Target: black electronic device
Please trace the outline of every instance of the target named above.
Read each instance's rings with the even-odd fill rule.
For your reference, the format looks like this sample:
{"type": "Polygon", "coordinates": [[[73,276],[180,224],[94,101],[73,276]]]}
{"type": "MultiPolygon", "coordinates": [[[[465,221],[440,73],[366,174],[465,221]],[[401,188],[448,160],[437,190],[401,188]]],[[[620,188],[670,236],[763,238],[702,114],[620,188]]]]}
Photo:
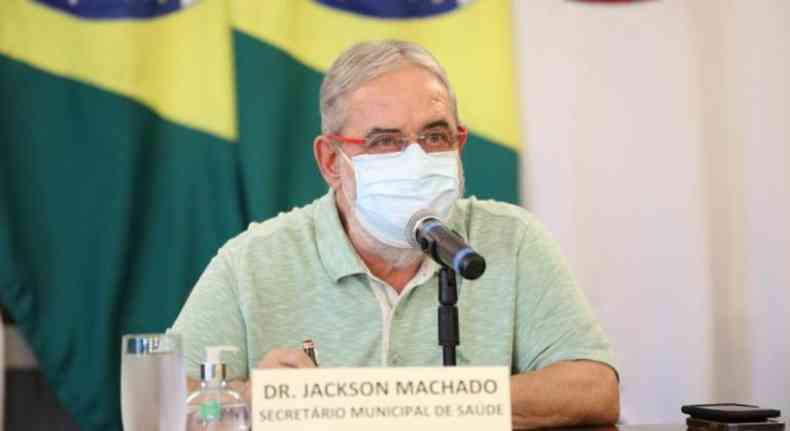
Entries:
{"type": "Polygon", "coordinates": [[[689,417],[687,420],[687,430],[690,431],[783,431],[785,428],[785,423],[777,420],[769,419],[757,422],[722,422],[699,419],[689,417]]]}
{"type": "Polygon", "coordinates": [[[684,405],[681,409],[682,412],[689,415],[693,418],[723,422],[755,422],[764,421],[770,418],[776,418],[780,416],[780,411],[775,409],[768,409],[753,405],[730,403],[722,403],[718,404],[706,404],[684,405]]]}
{"type": "Polygon", "coordinates": [[[754,405],[730,403],[721,403],[719,404],[706,404],[686,405],[682,406],[681,411],[690,416],[687,420],[688,431],[784,431],[785,423],[776,419],[782,414],[779,410],[763,408],[754,405]]]}

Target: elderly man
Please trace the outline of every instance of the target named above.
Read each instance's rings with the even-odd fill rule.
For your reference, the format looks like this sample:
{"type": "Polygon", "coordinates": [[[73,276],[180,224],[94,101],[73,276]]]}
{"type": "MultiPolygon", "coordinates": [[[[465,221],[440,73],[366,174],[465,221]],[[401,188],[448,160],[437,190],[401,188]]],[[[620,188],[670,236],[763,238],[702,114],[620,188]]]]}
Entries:
{"type": "Polygon", "coordinates": [[[207,346],[233,344],[243,352],[228,363],[230,374],[239,382],[247,381],[251,367],[313,367],[299,345],[307,337],[316,341],[322,366],[441,366],[441,349],[437,346],[436,295],[438,264],[410,246],[403,231],[411,215],[425,208],[440,216],[486,258],[489,268],[478,280],[461,282],[459,365],[507,365],[511,370],[513,423],[518,428],[614,423],[619,415],[619,392],[610,346],[552,240],[536,220],[521,208],[503,203],[462,198],[464,183],[460,155],[466,142],[466,131],[459,121],[455,96],[442,67],[425,49],[402,41],[359,43],[342,54],[326,74],[320,93],[322,132],[313,143],[316,163],[331,190],[315,202],[250,227],[220,249],[191,293],[172,330],[183,334],[189,371],[194,374],[207,346]]]}

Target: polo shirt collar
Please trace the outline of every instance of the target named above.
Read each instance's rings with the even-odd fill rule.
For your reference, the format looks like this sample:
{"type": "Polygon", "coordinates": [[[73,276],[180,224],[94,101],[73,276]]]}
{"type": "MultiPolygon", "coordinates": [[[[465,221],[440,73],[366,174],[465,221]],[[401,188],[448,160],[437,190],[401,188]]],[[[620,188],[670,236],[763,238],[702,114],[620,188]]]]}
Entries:
{"type": "Polygon", "coordinates": [[[342,278],[350,275],[363,274],[367,272],[351,243],[342,225],[335,200],[334,192],[331,190],[319,200],[316,212],[314,216],[316,228],[316,240],[320,257],[327,273],[337,282],[342,278]]]}

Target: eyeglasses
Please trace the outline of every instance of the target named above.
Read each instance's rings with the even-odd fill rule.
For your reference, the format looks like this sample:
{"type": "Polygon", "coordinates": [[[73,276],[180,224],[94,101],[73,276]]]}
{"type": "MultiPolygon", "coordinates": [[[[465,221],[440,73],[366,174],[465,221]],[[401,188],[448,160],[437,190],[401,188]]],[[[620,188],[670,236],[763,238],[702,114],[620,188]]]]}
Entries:
{"type": "Polygon", "coordinates": [[[379,154],[398,153],[402,151],[409,145],[414,142],[418,143],[426,153],[441,152],[455,150],[462,138],[466,136],[467,130],[463,127],[458,127],[458,131],[454,132],[448,128],[432,128],[417,134],[413,141],[407,134],[399,132],[383,132],[371,134],[364,138],[356,138],[332,134],[324,135],[329,139],[349,144],[362,145],[365,153],[372,154],[379,154]]]}

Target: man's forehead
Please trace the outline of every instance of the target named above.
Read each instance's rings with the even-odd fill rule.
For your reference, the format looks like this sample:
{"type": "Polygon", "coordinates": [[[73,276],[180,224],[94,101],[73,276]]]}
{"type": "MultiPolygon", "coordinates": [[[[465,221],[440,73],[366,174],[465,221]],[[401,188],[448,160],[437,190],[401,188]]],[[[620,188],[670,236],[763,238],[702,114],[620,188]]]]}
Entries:
{"type": "Polygon", "coordinates": [[[422,127],[431,122],[444,121],[449,122],[451,116],[447,90],[439,80],[429,72],[419,68],[392,72],[370,81],[348,95],[346,126],[357,129],[361,127],[367,129],[372,127],[402,129],[422,127]]]}
{"type": "Polygon", "coordinates": [[[431,72],[421,67],[415,66],[404,66],[381,75],[362,84],[350,94],[351,98],[363,100],[371,98],[382,97],[415,96],[413,95],[431,96],[447,100],[447,90],[440,80],[431,72]]]}

